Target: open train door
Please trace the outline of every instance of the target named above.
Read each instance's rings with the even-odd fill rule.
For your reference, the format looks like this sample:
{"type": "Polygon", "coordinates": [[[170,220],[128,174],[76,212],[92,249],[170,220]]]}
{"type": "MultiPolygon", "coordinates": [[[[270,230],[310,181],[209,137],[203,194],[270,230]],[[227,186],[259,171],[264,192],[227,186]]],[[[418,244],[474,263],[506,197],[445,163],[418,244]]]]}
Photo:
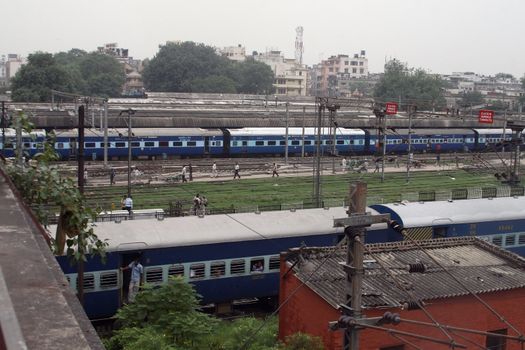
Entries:
{"type": "Polygon", "coordinates": [[[223,155],[229,155],[230,153],[230,144],[231,136],[228,129],[222,128],[221,127],[221,131],[223,132],[223,155]]]}
{"type": "MultiPolygon", "coordinates": [[[[119,269],[120,292],[119,295],[119,307],[122,307],[126,303],[128,299],[129,285],[131,277],[131,271],[130,269],[123,271],[119,269]]],[[[137,257],[138,253],[136,252],[132,252],[130,253],[122,253],[120,257],[120,267],[125,267],[129,265],[137,257]]]]}
{"type": "Polygon", "coordinates": [[[207,155],[209,154],[210,148],[209,150],[210,143],[209,136],[205,136],[204,139],[204,154],[207,155]]]}

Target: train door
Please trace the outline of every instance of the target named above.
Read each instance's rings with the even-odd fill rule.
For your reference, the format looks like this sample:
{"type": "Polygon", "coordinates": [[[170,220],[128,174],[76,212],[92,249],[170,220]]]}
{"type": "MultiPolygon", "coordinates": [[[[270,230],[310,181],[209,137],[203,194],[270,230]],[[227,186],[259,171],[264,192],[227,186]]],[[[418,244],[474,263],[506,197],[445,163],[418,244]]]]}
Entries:
{"type": "Polygon", "coordinates": [[[229,155],[230,151],[230,143],[231,137],[229,131],[226,129],[221,129],[223,133],[223,154],[225,155],[229,155]]]}
{"type": "Polygon", "coordinates": [[[209,154],[209,149],[210,145],[209,136],[205,136],[204,139],[204,154],[209,154]]]}
{"type": "Polygon", "coordinates": [[[68,156],[69,160],[75,160],[77,155],[77,139],[75,138],[70,138],[69,141],[69,154],[68,156]]]}
{"type": "MultiPolygon", "coordinates": [[[[119,278],[121,282],[120,287],[119,306],[121,306],[128,301],[128,297],[129,285],[131,277],[131,270],[129,269],[125,271],[120,271],[120,278],[119,278]]],[[[129,265],[137,256],[137,252],[131,253],[122,253],[120,259],[120,267],[125,267],[129,265]]]]}

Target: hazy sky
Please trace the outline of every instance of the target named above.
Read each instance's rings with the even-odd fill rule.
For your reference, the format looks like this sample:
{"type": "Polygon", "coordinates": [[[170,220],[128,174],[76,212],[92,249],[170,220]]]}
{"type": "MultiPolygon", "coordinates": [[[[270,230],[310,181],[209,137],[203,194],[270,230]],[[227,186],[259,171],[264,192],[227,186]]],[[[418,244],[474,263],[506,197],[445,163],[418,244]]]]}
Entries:
{"type": "Polygon", "coordinates": [[[304,63],[311,65],[331,55],[358,53],[361,49],[366,50],[371,72],[382,72],[385,58],[398,58],[413,67],[421,67],[435,73],[448,73],[456,71],[472,71],[483,74],[507,72],[521,78],[525,72],[525,0],[309,0],[187,0],[12,0],[2,2],[0,54],[17,53],[24,55],[36,51],[58,52],[76,48],[91,51],[106,43],[117,42],[120,47],[128,48],[135,58],[153,57],[158,50],[158,45],[170,40],[189,40],[217,46],[245,45],[247,52],[275,49],[283,51],[287,57],[294,57],[295,27],[304,26],[304,63]]]}

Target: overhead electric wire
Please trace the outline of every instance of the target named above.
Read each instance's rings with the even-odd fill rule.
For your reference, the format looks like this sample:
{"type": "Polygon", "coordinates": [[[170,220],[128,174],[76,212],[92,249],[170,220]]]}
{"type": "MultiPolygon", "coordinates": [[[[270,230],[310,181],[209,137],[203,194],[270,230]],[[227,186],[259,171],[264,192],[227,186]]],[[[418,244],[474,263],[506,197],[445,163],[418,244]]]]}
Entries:
{"type": "Polygon", "coordinates": [[[424,349],[405,339],[399,335],[391,333],[390,336],[391,336],[413,347],[418,350],[424,350],[424,349]]]}

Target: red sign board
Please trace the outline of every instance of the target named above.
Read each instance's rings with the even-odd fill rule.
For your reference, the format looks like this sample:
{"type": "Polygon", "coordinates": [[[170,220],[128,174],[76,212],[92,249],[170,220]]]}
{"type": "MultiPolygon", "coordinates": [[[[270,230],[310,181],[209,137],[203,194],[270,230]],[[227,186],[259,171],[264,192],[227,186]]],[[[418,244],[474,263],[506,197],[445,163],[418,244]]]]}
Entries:
{"type": "Polygon", "coordinates": [[[487,123],[492,124],[493,122],[494,115],[494,111],[490,110],[479,110],[479,122],[482,123],[487,123]]]}
{"type": "Polygon", "coordinates": [[[387,102],[386,105],[385,111],[387,115],[390,115],[397,114],[398,110],[398,104],[393,102],[387,102]]]}

